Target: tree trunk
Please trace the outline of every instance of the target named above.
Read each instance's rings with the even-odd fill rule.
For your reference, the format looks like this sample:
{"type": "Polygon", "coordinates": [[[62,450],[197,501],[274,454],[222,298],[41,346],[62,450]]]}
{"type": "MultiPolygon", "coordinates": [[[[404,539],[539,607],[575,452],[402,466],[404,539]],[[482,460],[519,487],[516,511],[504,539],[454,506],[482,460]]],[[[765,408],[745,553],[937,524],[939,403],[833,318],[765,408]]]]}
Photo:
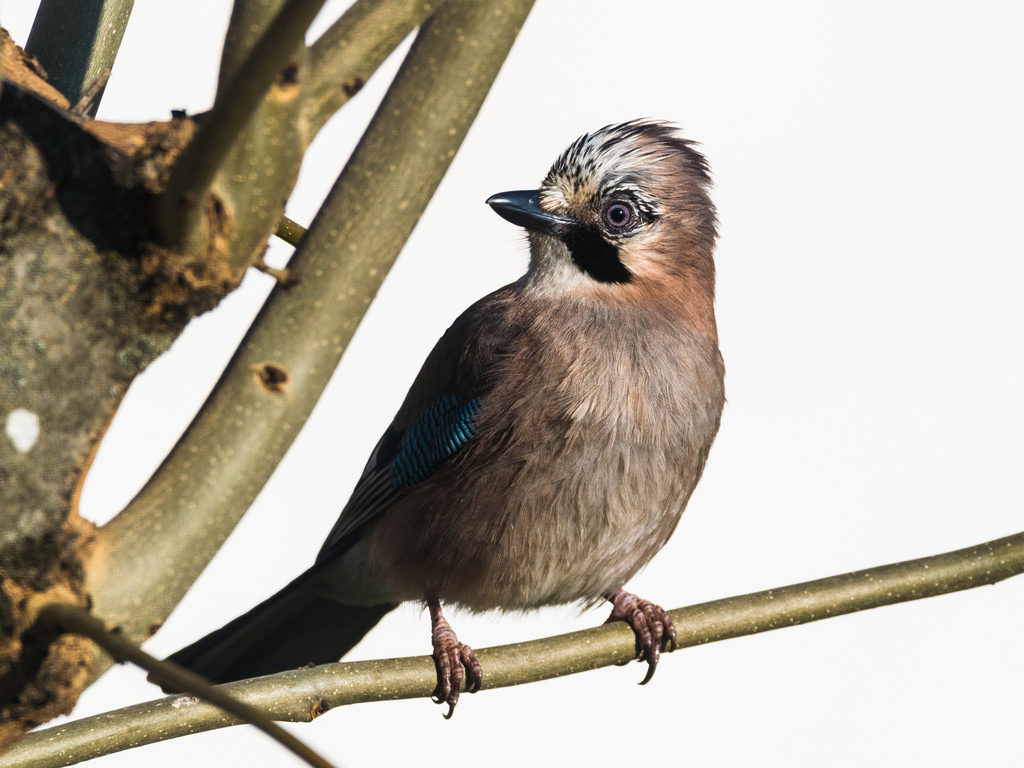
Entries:
{"type": "Polygon", "coordinates": [[[29,632],[37,607],[54,598],[86,606],[84,562],[92,540],[92,527],[77,516],[76,501],[81,481],[99,440],[131,380],[167,347],[192,316],[213,306],[235,284],[224,265],[214,259],[190,264],[154,245],[149,223],[151,199],[165,181],[167,169],[192,134],[192,122],[184,117],[164,123],[124,126],[96,123],[76,115],[40,81],[19,50],[3,32],[5,82],[0,97],[0,418],[5,432],[0,437],[0,677],[0,750],[27,729],[71,708],[89,675],[93,655],[79,638],[65,636],[52,643],[29,632]]]}

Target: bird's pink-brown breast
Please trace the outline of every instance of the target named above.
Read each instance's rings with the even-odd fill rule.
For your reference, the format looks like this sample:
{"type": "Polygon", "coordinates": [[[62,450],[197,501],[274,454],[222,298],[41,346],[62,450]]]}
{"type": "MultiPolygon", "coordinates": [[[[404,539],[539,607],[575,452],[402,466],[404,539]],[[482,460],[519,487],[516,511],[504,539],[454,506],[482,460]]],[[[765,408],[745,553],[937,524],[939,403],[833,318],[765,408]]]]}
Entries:
{"type": "Polygon", "coordinates": [[[482,400],[477,429],[502,439],[467,445],[447,466],[384,514],[373,535],[372,553],[396,579],[401,592],[458,603],[475,610],[528,608],[549,604],[597,600],[607,590],[618,588],[653,557],[669,538],[701,473],[717,429],[724,395],[722,362],[713,340],[674,318],[616,312],[603,304],[551,302],[521,314],[515,302],[497,301],[483,315],[505,329],[513,353],[496,359],[495,386],[482,400]]]}

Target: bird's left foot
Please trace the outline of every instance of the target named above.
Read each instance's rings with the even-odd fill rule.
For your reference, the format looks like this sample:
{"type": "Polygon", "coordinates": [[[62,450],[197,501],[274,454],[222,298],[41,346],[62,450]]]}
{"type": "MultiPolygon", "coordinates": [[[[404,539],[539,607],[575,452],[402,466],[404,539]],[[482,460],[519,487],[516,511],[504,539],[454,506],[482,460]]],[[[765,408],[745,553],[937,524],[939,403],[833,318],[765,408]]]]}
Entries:
{"type": "Polygon", "coordinates": [[[482,683],[482,668],[470,647],[460,642],[449,624],[442,614],[439,603],[435,601],[427,601],[431,618],[433,651],[438,683],[432,695],[433,700],[439,704],[448,704],[449,709],[443,717],[450,719],[458,702],[463,682],[466,681],[466,691],[470,693],[478,692],[482,683]]]}
{"type": "Polygon", "coordinates": [[[607,622],[624,621],[633,629],[636,639],[636,658],[647,662],[648,668],[646,675],[640,684],[643,685],[649,682],[653,676],[663,650],[670,652],[676,649],[676,633],[675,626],[668,612],[659,606],[621,589],[603,595],[614,607],[607,622]]]}

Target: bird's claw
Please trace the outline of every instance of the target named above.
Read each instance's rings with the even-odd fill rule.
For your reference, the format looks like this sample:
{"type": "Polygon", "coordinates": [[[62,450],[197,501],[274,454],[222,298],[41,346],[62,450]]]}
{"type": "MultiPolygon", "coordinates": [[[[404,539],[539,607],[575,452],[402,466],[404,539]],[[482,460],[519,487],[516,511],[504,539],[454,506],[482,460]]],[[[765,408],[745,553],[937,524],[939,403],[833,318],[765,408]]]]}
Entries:
{"type": "Polygon", "coordinates": [[[432,694],[432,698],[435,703],[448,705],[448,711],[444,715],[445,719],[451,719],[465,680],[467,693],[475,693],[481,688],[483,674],[482,669],[471,647],[460,642],[448,623],[437,609],[436,615],[432,615],[432,633],[433,655],[437,676],[437,685],[432,694]]]}
{"type": "Polygon", "coordinates": [[[606,622],[623,621],[631,627],[636,639],[636,658],[647,662],[648,670],[640,684],[644,685],[651,680],[655,672],[662,651],[672,652],[677,648],[675,625],[669,613],[659,606],[621,589],[605,596],[613,605],[612,613],[606,622]]]}

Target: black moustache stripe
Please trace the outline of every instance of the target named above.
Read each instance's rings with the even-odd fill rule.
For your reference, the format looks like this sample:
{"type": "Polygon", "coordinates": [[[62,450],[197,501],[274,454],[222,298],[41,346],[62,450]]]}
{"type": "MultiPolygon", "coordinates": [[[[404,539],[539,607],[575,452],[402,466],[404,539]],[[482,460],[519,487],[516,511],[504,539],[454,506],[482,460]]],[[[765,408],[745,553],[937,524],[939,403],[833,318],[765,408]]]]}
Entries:
{"type": "Polygon", "coordinates": [[[581,226],[563,234],[562,238],[569,250],[573,260],[580,269],[599,282],[620,284],[630,282],[633,276],[620,259],[617,247],[607,241],[595,230],[581,226]]]}

